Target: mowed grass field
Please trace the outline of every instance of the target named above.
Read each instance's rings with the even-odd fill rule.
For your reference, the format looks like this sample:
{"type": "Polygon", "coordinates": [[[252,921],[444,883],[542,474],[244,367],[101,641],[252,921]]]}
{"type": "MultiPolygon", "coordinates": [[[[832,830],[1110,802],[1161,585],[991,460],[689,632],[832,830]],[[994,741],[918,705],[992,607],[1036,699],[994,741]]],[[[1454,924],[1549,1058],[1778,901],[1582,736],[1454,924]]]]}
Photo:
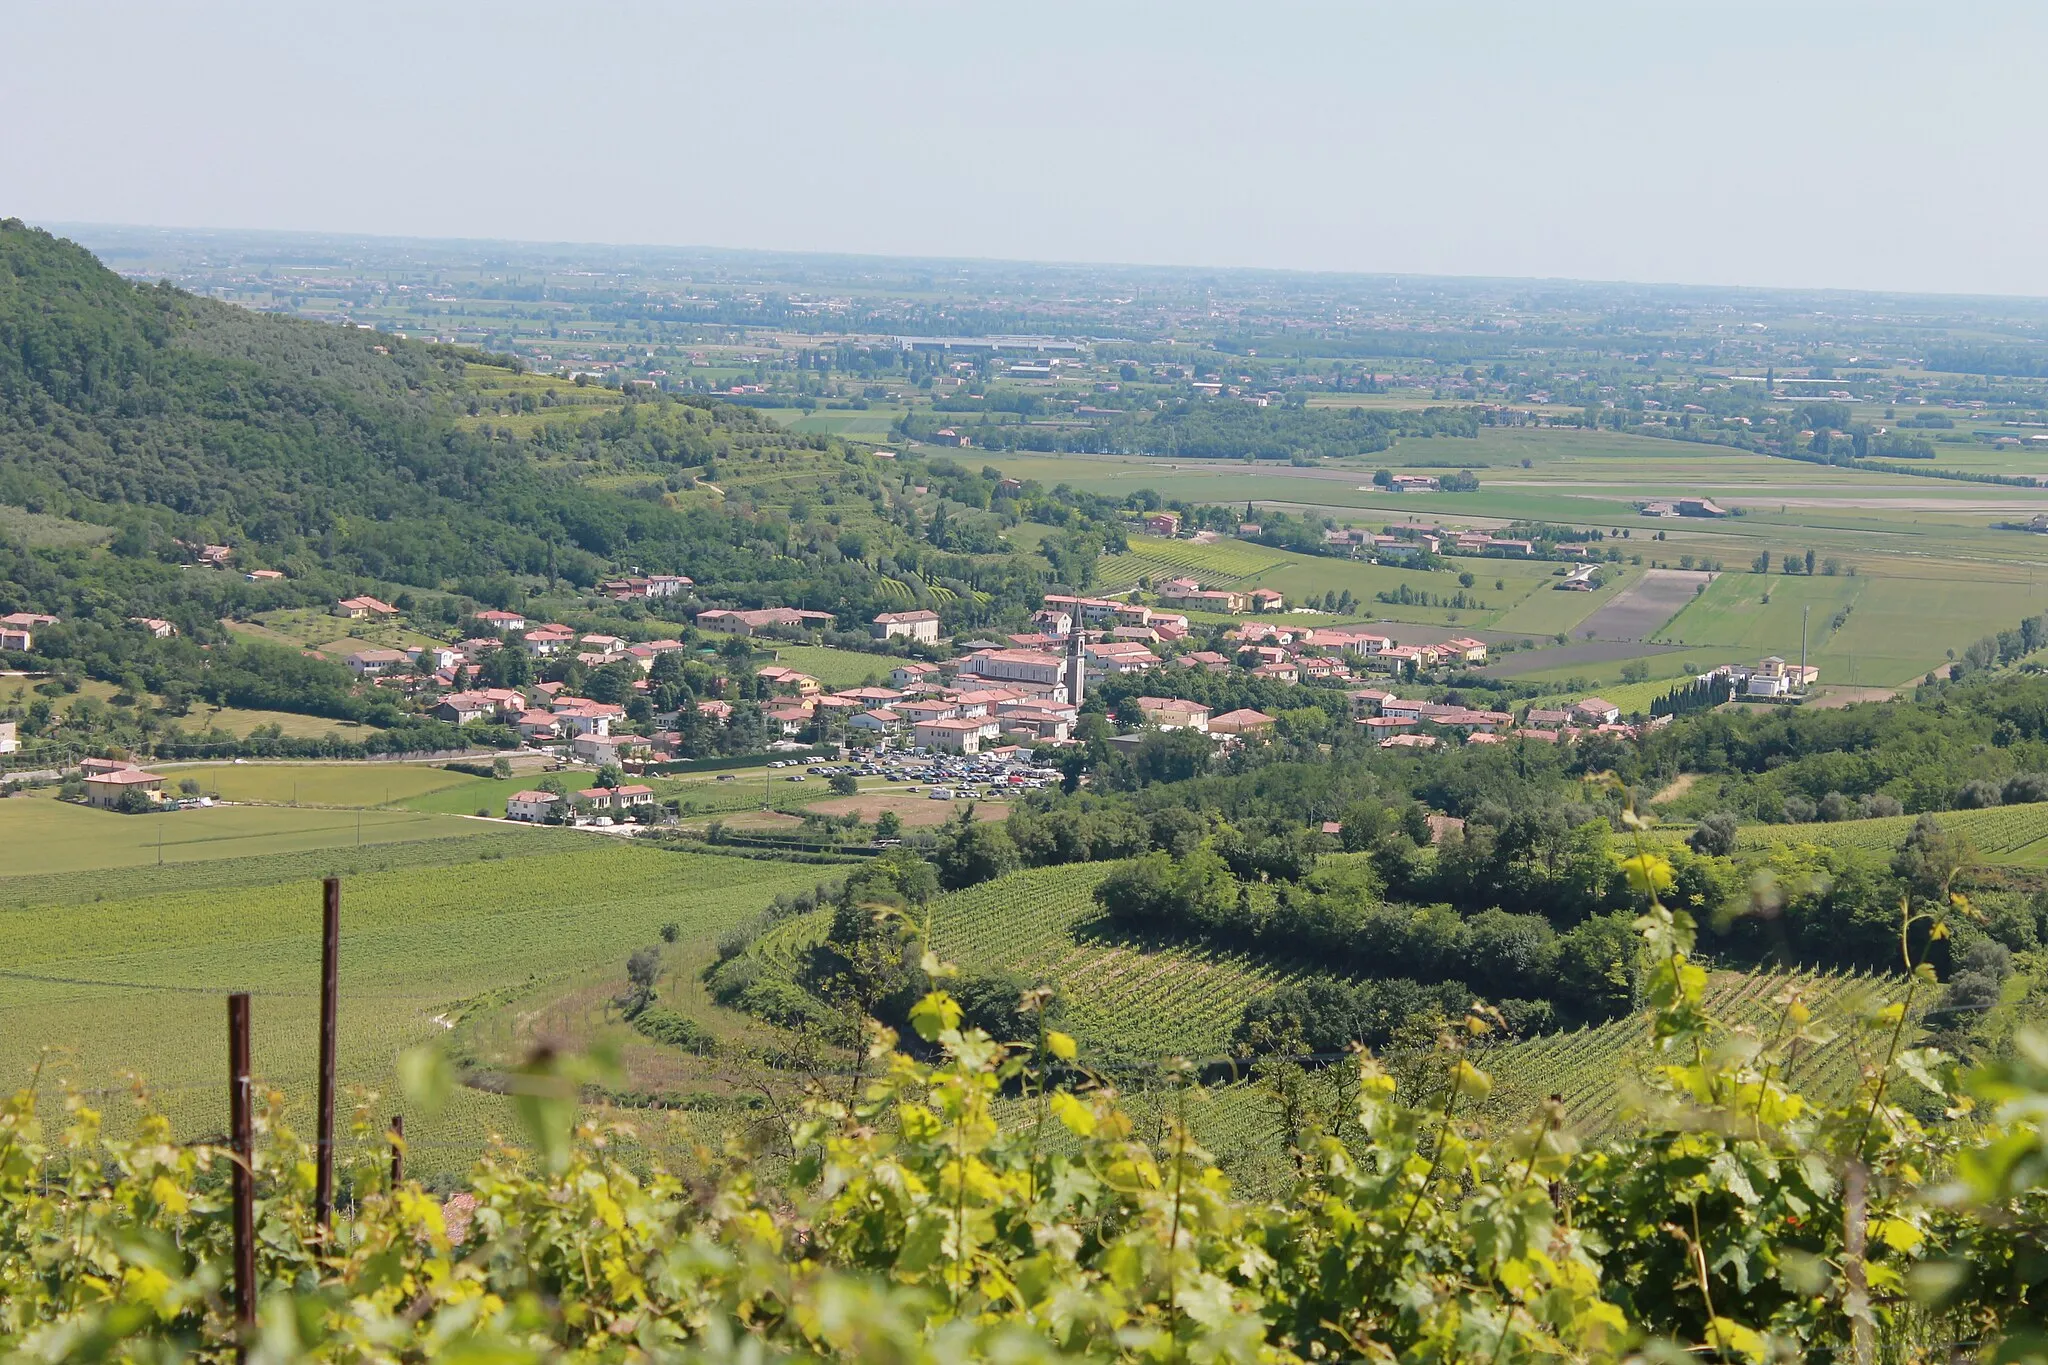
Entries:
{"type": "Polygon", "coordinates": [[[0,802],[0,879],[54,873],[87,873],[99,870],[197,862],[273,854],[462,837],[491,828],[478,823],[420,812],[229,806],[138,816],[95,810],[43,796],[18,796],[0,802]]]}
{"type": "Polygon", "coordinates": [[[175,783],[189,778],[198,780],[203,791],[229,801],[310,806],[361,807],[384,806],[433,793],[484,782],[481,778],[428,765],[399,763],[333,762],[285,763],[266,762],[166,765],[152,770],[162,772],[175,783]]]}
{"type": "MultiPolygon", "coordinates": [[[[254,1061],[260,1081],[286,1091],[289,1122],[310,1131],[316,1042],[320,886],[295,859],[277,862],[286,879],[261,880],[261,860],[246,884],[185,889],[173,871],[104,900],[64,898],[0,909],[0,1084],[24,1084],[40,1062],[46,1096],[66,1081],[84,1089],[117,1134],[128,1126],[134,1108],[122,1097],[130,1072],[147,1081],[183,1139],[219,1131],[225,1119],[224,994],[252,991],[254,1061]]],[[[816,868],[648,850],[567,833],[538,833],[482,844],[486,857],[465,857],[461,842],[445,844],[446,862],[356,872],[344,879],[339,1069],[343,1085],[377,1091],[377,1125],[400,1108],[393,1060],[406,1049],[442,1036],[470,1000],[521,993],[614,964],[674,920],[687,939],[714,938],[778,894],[816,881],[816,868]]],[[[466,1166],[491,1132],[520,1132],[502,1098],[462,1088],[442,1114],[407,1113],[413,1167],[427,1173],[466,1166]]],[[[652,1140],[689,1138],[688,1118],[635,1113],[652,1140]]]]}
{"type": "Polygon", "coordinates": [[[1806,658],[1821,668],[1823,681],[1891,686],[1911,682],[1975,639],[2014,627],[2022,617],[2048,610],[2048,574],[2039,584],[1929,568],[1928,576],[1916,578],[1869,574],[1812,577],[1734,572],[1719,575],[1703,595],[1682,608],[1653,639],[1699,648],[1702,654],[1748,661],[1771,654],[1797,661],[1804,625],[1806,658]]]}
{"type": "Polygon", "coordinates": [[[897,661],[891,657],[822,646],[778,646],[774,647],[777,662],[815,678],[826,688],[835,690],[860,686],[871,677],[886,687],[889,673],[897,661]]]}

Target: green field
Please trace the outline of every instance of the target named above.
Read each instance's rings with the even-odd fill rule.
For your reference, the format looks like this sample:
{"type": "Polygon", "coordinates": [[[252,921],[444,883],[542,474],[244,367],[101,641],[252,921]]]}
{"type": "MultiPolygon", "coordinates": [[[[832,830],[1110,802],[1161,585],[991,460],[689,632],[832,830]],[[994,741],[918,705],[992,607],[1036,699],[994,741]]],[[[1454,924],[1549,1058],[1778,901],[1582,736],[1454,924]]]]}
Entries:
{"type": "MultiPolygon", "coordinates": [[[[111,899],[20,905],[0,911],[0,1068],[9,1085],[25,1080],[42,1058],[46,1090],[66,1080],[88,1090],[118,1133],[131,1109],[118,1095],[130,1071],[146,1079],[184,1138],[218,1130],[224,1120],[223,993],[253,991],[254,1057],[260,1080],[287,1090],[294,1124],[310,1129],[317,1006],[319,883],[304,877],[297,860],[279,860],[291,880],[187,890],[173,873],[111,899]]],[[[400,1109],[391,1063],[400,1051],[443,1034],[465,1001],[487,992],[524,991],[616,964],[672,919],[692,938],[710,938],[759,909],[772,895],[815,881],[815,869],[650,850],[579,836],[530,834],[527,856],[467,857],[452,843],[442,865],[359,872],[344,881],[340,1072],[344,1084],[381,1091],[373,1113],[400,1109]]],[[[462,1088],[442,1115],[407,1114],[417,1167],[426,1173],[466,1165],[490,1131],[520,1132],[498,1096],[462,1088]]]]}
{"type": "Polygon", "coordinates": [[[134,816],[96,810],[50,798],[22,796],[0,801],[0,878],[179,863],[369,845],[443,839],[477,833],[489,827],[444,816],[406,811],[354,811],[231,806],[134,816]]]}
{"type": "Polygon", "coordinates": [[[1911,682],[1972,640],[2013,627],[2023,616],[2040,613],[2048,604],[2048,577],[2041,585],[1937,571],[1929,565],[1926,577],[1910,578],[1869,574],[1815,577],[1729,572],[1718,576],[1703,594],[1680,610],[1654,638],[1658,641],[1716,650],[1715,663],[1728,658],[1748,662],[1772,653],[1796,662],[1801,656],[1803,627],[1806,658],[1821,668],[1823,681],[1888,686],[1911,682]]]}
{"type": "Polygon", "coordinates": [[[1568,629],[1607,601],[1629,579],[1624,569],[1609,573],[1605,588],[1595,593],[1555,592],[1558,565],[1546,562],[1496,558],[1453,558],[1454,570],[1473,573],[1476,585],[1465,591],[1483,605],[1464,610],[1383,603],[1376,594],[1406,588],[1444,598],[1461,591],[1455,573],[1418,571],[1339,558],[1301,554],[1232,539],[1208,543],[1132,536],[1127,552],[1104,556],[1098,563],[1095,591],[1119,593],[1137,586],[1141,577],[1151,582],[1182,575],[1222,588],[1268,587],[1284,593],[1291,608],[1311,596],[1349,589],[1360,604],[1347,619],[1400,621],[1528,631],[1535,638],[1568,629]]]}
{"type": "Polygon", "coordinates": [[[483,781],[468,775],[422,764],[335,762],[295,763],[260,762],[182,765],[166,765],[158,770],[178,782],[191,777],[200,782],[203,791],[228,801],[309,806],[360,807],[382,806],[483,781]]]}
{"type": "Polygon", "coordinates": [[[821,646],[799,646],[775,645],[776,661],[812,677],[830,691],[860,686],[871,678],[886,686],[890,669],[899,661],[888,656],[821,646]]]}

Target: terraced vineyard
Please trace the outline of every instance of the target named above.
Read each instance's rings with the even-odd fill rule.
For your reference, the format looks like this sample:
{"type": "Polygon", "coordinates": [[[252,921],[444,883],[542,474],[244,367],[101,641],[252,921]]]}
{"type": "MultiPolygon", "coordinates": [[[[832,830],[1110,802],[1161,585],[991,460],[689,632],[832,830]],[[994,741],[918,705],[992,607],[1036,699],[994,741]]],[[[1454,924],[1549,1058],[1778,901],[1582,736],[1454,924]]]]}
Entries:
{"type": "MultiPolygon", "coordinates": [[[[1181,945],[1143,943],[1106,929],[1091,893],[1116,864],[1085,864],[1029,870],[941,898],[932,909],[933,946],[941,957],[966,969],[1008,970],[1054,983],[1064,1000],[1063,1026],[1081,1041],[1085,1054],[1096,1063],[1150,1062],[1173,1054],[1202,1059],[1223,1056],[1245,1003],[1274,986],[1303,973],[1244,955],[1181,945]]],[[[793,976],[806,951],[823,939],[831,912],[819,911],[780,923],[749,950],[770,971],[793,976]]]]}
{"type": "Polygon", "coordinates": [[[1122,591],[1136,586],[1140,577],[1156,580],[1178,576],[1197,577],[1205,586],[1230,587],[1242,585],[1289,562],[1284,553],[1243,541],[1227,540],[1209,543],[1134,537],[1125,553],[1104,556],[1097,564],[1096,588],[1102,591],[1122,591]]]}
{"type": "Polygon", "coordinates": [[[1114,863],[1033,869],[949,896],[937,903],[933,916],[934,945],[940,956],[970,968],[1001,968],[1054,982],[1065,1001],[1065,1024],[1097,1059],[1153,1059],[1174,1054],[1199,1058],[1222,1056],[1244,1005],[1252,998],[1302,973],[1245,955],[1184,946],[1144,944],[1107,929],[1091,894],[1114,863]]]}
{"type": "MultiPolygon", "coordinates": [[[[1936,817],[1944,830],[1965,835],[1986,862],[2031,866],[2048,865],[2048,803],[2031,803],[1982,809],[1941,812],[1936,817]]],[[[1893,851],[1905,838],[1918,816],[1904,815],[1842,822],[1745,826],[1740,835],[1742,847],[1758,849],[1791,843],[1829,844],[1879,851],[1893,851]]]]}

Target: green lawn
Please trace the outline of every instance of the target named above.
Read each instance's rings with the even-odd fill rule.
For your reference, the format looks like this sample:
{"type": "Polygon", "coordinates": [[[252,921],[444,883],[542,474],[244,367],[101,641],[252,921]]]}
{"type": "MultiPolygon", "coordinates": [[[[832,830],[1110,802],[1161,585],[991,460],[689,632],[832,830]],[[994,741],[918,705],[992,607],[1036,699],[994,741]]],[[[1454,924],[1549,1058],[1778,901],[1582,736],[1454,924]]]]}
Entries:
{"type": "Polygon", "coordinates": [[[444,816],[404,811],[354,811],[253,807],[224,807],[135,816],[114,814],[40,796],[0,800],[0,877],[180,863],[356,846],[436,839],[473,834],[489,827],[444,816]]]}
{"type": "Polygon", "coordinates": [[[820,646],[790,646],[778,645],[774,647],[778,662],[817,679],[825,688],[835,690],[859,686],[871,678],[885,686],[891,668],[900,660],[887,656],[820,646]]]}

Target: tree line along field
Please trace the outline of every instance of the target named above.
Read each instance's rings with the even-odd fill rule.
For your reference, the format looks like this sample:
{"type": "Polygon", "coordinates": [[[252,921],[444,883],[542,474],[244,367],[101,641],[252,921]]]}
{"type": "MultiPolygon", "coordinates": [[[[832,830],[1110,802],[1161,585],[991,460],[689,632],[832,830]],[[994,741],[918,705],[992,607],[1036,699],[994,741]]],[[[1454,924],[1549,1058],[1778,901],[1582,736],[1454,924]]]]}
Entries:
{"type": "MultiPolygon", "coordinates": [[[[275,862],[290,879],[188,889],[170,872],[115,898],[8,904],[0,920],[0,1074],[19,1085],[40,1065],[46,1094],[69,1082],[87,1091],[119,1133],[129,1108],[121,1098],[131,1071],[148,1083],[184,1138],[218,1130],[224,1121],[224,993],[253,992],[254,1056],[260,1082],[285,1088],[297,1126],[309,1127],[316,1036],[320,887],[297,859],[275,862]]],[[[344,1084],[380,1091],[380,1114],[397,1103],[393,1061],[402,1050],[444,1035],[466,1000],[538,988],[623,959],[673,921],[692,939],[710,939],[759,910],[773,895],[814,882],[815,868],[644,849],[609,841],[537,834],[467,857],[463,842],[445,844],[443,861],[353,872],[344,882],[339,1071],[344,1084]]],[[[456,1103],[440,1116],[407,1115],[421,1170],[465,1167],[491,1132],[519,1132],[500,1096],[458,1089],[456,1103]]]]}
{"type": "Polygon", "coordinates": [[[1343,558],[1307,555],[1231,539],[1208,543],[1133,536],[1126,551],[1099,559],[1093,592],[1120,593],[1137,587],[1141,578],[1153,583],[1176,576],[1196,577],[1206,587],[1236,588],[1269,587],[1284,593],[1291,608],[1309,597],[1350,590],[1359,604],[1341,620],[1391,620],[1526,632],[1539,639],[1570,629],[1613,596],[1631,577],[1626,566],[1612,566],[1602,590],[1590,593],[1554,591],[1556,563],[1498,558],[1453,558],[1454,573],[1430,572],[1377,565],[1343,558]],[[1461,610],[1379,602],[1376,594],[1405,588],[1445,598],[1460,592],[1457,571],[1470,571],[1477,581],[1465,594],[1484,605],[1461,610]]]}

